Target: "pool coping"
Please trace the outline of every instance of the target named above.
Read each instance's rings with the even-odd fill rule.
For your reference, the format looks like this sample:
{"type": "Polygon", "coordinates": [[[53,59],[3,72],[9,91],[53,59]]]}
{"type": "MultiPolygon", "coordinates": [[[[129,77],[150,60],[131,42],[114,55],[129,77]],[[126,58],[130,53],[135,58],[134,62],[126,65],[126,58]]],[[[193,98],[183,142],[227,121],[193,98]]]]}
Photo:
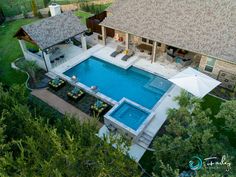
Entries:
{"type": "Polygon", "coordinates": [[[120,127],[124,128],[127,131],[131,133],[136,137],[137,137],[143,132],[145,128],[150,122],[155,115],[155,112],[154,112],[150,110],[145,107],[144,107],[139,104],[124,97],[120,100],[120,101],[109,110],[104,116],[104,118],[109,120],[111,121],[120,127]],[[147,113],[149,113],[149,114],[146,118],[138,128],[139,129],[135,130],[129,127],[125,124],[117,120],[110,115],[121,105],[125,102],[147,113]]]}
{"type": "MultiPolygon", "coordinates": [[[[96,92],[94,91],[89,87],[82,83],[81,83],[78,81],[75,83],[71,78],[64,74],[67,71],[85,61],[91,57],[95,57],[97,59],[108,63],[114,65],[113,63],[109,62],[104,59],[99,58],[94,55],[90,53],[90,54],[87,55],[80,58],[81,59],[77,62],[69,66],[59,73],[57,73],[58,75],[66,80],[71,83],[73,83],[82,89],[83,89],[89,93],[95,96],[96,97],[101,97],[102,100],[108,103],[113,105],[117,104],[117,101],[111,98],[100,92],[99,91],[99,87],[98,90],[96,92]]],[[[126,68],[116,65],[118,67],[126,70],[130,68],[130,67],[134,67],[138,69],[140,69],[144,71],[154,75],[165,79],[168,80],[167,78],[162,76],[163,75],[158,74],[155,72],[151,72],[146,69],[139,67],[133,65],[135,64],[133,64],[126,68]]],[[[162,100],[165,95],[170,91],[173,86],[173,84],[171,84],[170,88],[165,92],[159,100],[155,103],[151,109],[151,110],[155,110],[159,104],[160,100],[162,100]]]]}

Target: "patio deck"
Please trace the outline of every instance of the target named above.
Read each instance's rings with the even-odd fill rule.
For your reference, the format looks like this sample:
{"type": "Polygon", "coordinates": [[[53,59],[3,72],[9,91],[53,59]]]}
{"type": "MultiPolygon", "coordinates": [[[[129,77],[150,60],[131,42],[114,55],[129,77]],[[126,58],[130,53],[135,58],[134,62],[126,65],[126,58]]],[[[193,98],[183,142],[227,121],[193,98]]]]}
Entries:
{"type": "Polygon", "coordinates": [[[60,51],[59,50],[60,55],[64,55],[64,58],[57,61],[56,62],[55,58],[59,57],[59,54],[56,53],[51,56],[51,57],[49,58],[54,59],[55,62],[50,64],[52,65],[52,68],[54,68],[77,56],[84,52],[82,48],[74,45],[72,44],[62,44],[55,46],[58,47],[60,51]]]}
{"type": "MultiPolygon", "coordinates": [[[[61,113],[65,115],[66,114],[72,116],[73,116],[77,119],[78,119],[82,122],[90,120],[94,119],[93,118],[84,113],[72,105],[62,99],[49,91],[46,89],[36,89],[38,90],[34,90],[30,93],[34,96],[35,96],[43,101],[60,112],[61,113]]],[[[98,126],[100,127],[103,125],[99,122],[98,121],[98,126]]]]}

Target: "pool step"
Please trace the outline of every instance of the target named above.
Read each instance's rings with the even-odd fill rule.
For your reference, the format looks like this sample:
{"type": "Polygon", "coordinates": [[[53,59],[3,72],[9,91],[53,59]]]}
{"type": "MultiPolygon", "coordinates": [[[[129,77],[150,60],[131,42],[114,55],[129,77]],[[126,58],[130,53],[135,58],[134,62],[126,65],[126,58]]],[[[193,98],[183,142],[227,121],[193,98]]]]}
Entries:
{"type": "Polygon", "coordinates": [[[138,141],[138,144],[141,146],[145,148],[149,148],[147,147],[151,144],[153,137],[152,136],[144,132],[143,133],[140,137],[138,141]]]}

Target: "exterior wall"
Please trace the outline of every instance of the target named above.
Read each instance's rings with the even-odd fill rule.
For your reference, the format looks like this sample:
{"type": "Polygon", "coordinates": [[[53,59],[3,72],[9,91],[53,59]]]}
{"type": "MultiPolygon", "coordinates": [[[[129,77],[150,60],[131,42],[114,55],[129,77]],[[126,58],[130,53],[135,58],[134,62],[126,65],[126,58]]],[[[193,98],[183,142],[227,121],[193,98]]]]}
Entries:
{"type": "Polygon", "coordinates": [[[28,51],[25,51],[24,54],[26,60],[31,61],[35,61],[38,66],[43,69],[46,70],[46,68],[43,58],[42,58],[39,56],[32,53],[28,51]]]}
{"type": "Polygon", "coordinates": [[[26,41],[20,40],[19,39],[19,43],[23,53],[25,59],[29,61],[35,61],[38,66],[43,69],[46,70],[46,68],[43,58],[35,54],[30,52],[30,51],[27,50],[25,42],[26,41]]]}
{"type": "Polygon", "coordinates": [[[217,80],[218,75],[221,70],[228,72],[232,74],[236,74],[236,64],[231,63],[220,60],[216,60],[214,67],[212,72],[209,72],[205,71],[205,67],[207,63],[207,56],[202,56],[199,66],[199,70],[205,73],[206,73],[214,78],[216,78],[217,80]]]}

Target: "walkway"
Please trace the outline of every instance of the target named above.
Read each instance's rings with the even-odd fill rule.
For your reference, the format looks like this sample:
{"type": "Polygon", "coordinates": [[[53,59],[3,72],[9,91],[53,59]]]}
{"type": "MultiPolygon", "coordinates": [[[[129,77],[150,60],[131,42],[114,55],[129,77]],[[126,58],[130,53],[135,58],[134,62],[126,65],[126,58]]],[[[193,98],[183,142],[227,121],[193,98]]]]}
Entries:
{"type": "MultiPolygon", "coordinates": [[[[72,105],[68,103],[62,99],[57,96],[46,89],[36,89],[38,90],[34,90],[30,93],[40,99],[46,103],[50,106],[54,108],[60,112],[61,113],[65,115],[66,114],[72,116],[76,116],[74,117],[78,119],[82,122],[88,120],[93,118],[89,116],[72,105]]],[[[98,124],[100,128],[102,125],[99,121],[98,124]]]]}

